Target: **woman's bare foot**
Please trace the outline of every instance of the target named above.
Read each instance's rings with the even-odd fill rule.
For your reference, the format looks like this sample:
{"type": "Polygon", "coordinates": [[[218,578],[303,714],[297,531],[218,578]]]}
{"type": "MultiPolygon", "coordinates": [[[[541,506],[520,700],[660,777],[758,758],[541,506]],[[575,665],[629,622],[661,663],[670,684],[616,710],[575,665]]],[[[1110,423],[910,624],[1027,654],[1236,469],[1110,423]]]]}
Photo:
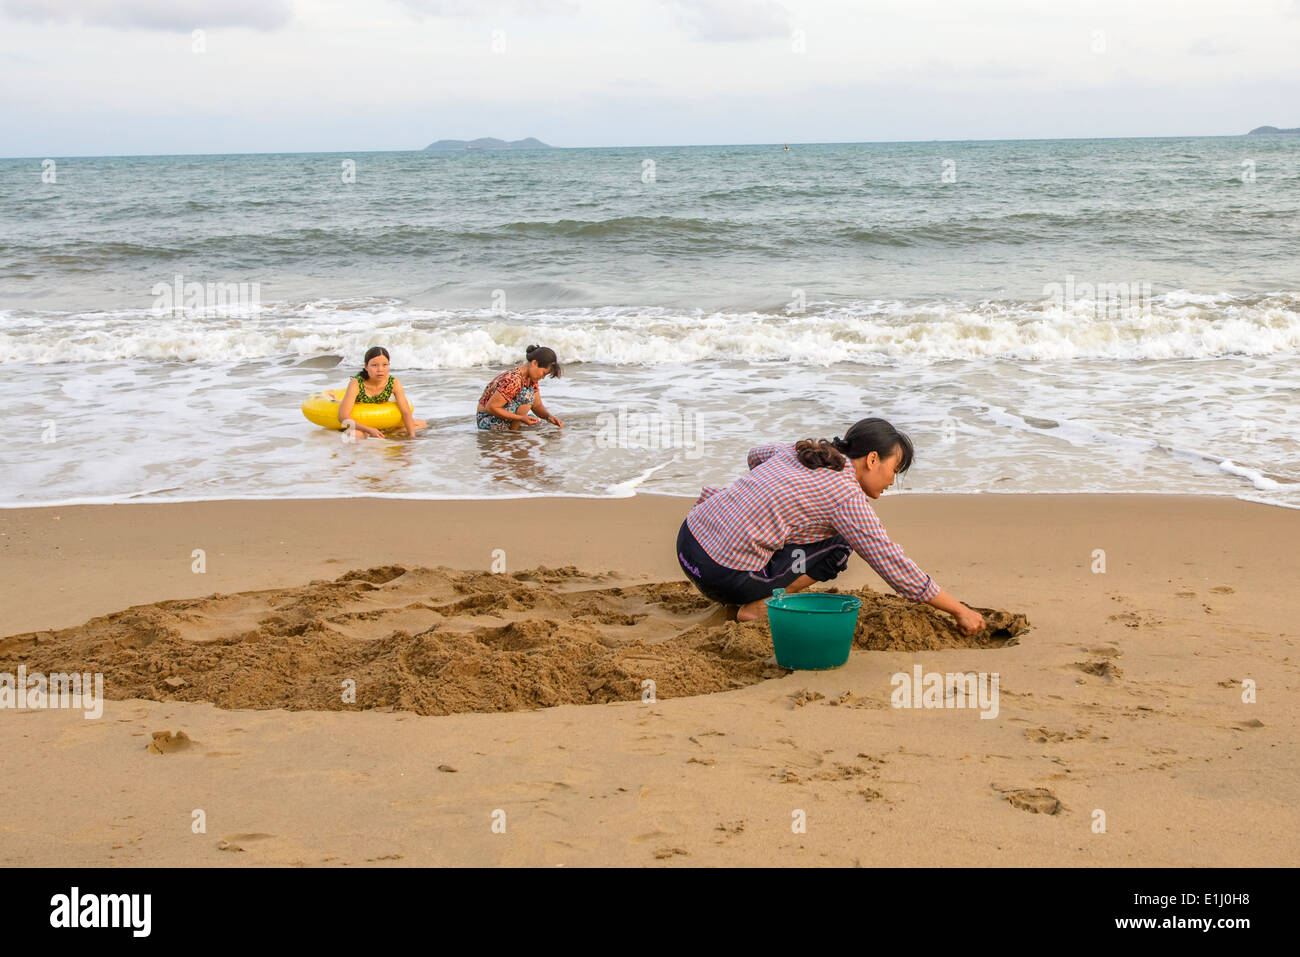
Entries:
{"type": "MultiPolygon", "coordinates": [[[[752,621],[764,617],[766,613],[766,604],[767,598],[761,598],[739,607],[736,614],[736,621],[752,621]]],[[[793,594],[804,590],[815,583],[815,579],[803,573],[796,579],[785,587],[786,593],[793,594]]]]}

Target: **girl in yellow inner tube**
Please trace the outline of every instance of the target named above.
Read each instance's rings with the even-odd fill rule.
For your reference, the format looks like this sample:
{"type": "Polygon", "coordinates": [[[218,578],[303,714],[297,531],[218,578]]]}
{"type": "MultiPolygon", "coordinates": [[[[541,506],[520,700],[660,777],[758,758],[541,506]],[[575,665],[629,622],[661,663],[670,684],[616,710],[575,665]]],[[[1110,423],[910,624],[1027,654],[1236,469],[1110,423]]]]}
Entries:
{"type": "Polygon", "coordinates": [[[349,381],[346,393],[339,406],[338,414],[341,426],[348,428],[351,424],[357,437],[387,437],[381,430],[353,421],[351,415],[355,403],[374,404],[393,402],[397,405],[402,416],[404,428],[393,430],[393,434],[411,436],[428,426],[424,420],[414,419],[411,405],[405,396],[400,382],[389,374],[390,356],[385,348],[376,346],[371,348],[365,353],[363,369],[349,381]]]}

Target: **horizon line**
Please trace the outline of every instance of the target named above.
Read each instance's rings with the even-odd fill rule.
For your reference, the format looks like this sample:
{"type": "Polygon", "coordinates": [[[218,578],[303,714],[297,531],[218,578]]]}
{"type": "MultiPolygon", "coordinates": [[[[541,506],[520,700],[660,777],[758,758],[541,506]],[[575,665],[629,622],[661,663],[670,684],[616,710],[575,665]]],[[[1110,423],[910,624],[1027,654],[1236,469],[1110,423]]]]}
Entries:
{"type": "Polygon", "coordinates": [[[1074,142],[1078,141],[1228,138],[1277,135],[1294,136],[1298,134],[1255,134],[1247,133],[1126,136],[1057,137],[1014,137],[979,139],[923,139],[848,141],[788,141],[729,143],[643,144],[621,146],[547,146],[512,149],[451,149],[431,150],[427,148],[345,149],[298,151],[191,152],[185,153],[100,153],[3,156],[0,160],[22,160],[58,157],[66,159],[99,158],[155,158],[209,156],[263,156],[338,155],[348,153],[383,153],[414,152],[451,153],[472,152],[495,153],[542,152],[550,150],[623,149],[667,149],[765,146],[894,145],[940,143],[1074,142]]]}

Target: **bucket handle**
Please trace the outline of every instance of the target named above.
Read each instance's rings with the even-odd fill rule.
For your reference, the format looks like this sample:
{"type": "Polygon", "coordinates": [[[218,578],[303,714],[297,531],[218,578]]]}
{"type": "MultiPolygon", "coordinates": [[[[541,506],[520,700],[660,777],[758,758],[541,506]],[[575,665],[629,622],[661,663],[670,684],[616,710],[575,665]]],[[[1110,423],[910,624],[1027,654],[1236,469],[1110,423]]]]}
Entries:
{"type": "MultiPolygon", "coordinates": [[[[842,598],[840,613],[844,613],[854,609],[855,605],[860,607],[859,600],[851,596],[847,596],[842,598]]],[[[779,608],[782,601],[786,596],[786,592],[784,588],[775,588],[768,601],[772,602],[779,608]]]]}

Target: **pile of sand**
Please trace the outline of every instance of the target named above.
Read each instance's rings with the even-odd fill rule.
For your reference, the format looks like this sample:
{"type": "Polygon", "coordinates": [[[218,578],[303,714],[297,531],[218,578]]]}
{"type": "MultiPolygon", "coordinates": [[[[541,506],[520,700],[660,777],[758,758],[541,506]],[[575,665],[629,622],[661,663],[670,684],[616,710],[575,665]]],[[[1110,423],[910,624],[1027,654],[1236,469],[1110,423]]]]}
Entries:
{"type": "Polygon", "coordinates": [[[934,608],[892,595],[877,594],[869,591],[843,591],[832,588],[828,592],[858,595],[863,601],[856,628],[854,642],[855,648],[888,651],[914,651],[966,647],[989,648],[1017,644],[1019,636],[1030,628],[1025,614],[971,606],[983,616],[986,627],[974,636],[965,636],[957,629],[951,616],[934,608]]]}
{"type": "MultiPolygon", "coordinates": [[[[535,569],[512,574],[382,566],[307,585],[135,606],[64,630],[29,633],[0,639],[0,669],[12,671],[21,663],[31,672],[103,672],[106,697],[212,702],[222,708],[341,710],[391,708],[432,715],[471,711],[486,712],[640,699],[652,681],[655,697],[678,697],[739,688],[786,672],[775,665],[767,621],[737,623],[683,581],[613,587],[608,575],[585,573],[573,567],[535,569]]],[[[915,650],[1006,645],[1029,626],[1024,616],[980,608],[991,628],[971,638],[960,635],[949,617],[926,606],[864,590],[855,644],[862,649],[915,650]]]]}

